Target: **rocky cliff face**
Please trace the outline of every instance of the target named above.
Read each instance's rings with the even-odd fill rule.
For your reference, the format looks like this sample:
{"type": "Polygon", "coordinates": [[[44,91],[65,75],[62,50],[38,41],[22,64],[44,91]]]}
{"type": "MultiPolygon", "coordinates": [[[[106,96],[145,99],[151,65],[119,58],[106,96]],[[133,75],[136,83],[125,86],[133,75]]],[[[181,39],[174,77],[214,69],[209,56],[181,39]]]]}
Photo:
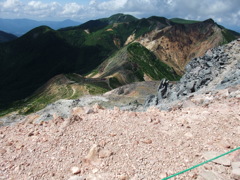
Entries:
{"type": "Polygon", "coordinates": [[[216,89],[222,89],[240,84],[240,39],[228,44],[207,51],[205,55],[199,58],[193,58],[187,65],[185,69],[186,72],[179,82],[176,84],[170,84],[165,80],[162,81],[159,87],[157,96],[152,95],[147,99],[146,106],[155,105],[160,105],[164,103],[182,99],[192,94],[192,93],[200,91],[201,93],[206,92],[212,91],[216,89]]]}
{"type": "Polygon", "coordinates": [[[156,29],[135,40],[140,43],[147,48],[155,53],[159,59],[173,67],[178,74],[184,74],[184,69],[187,63],[193,58],[202,56],[209,49],[217,46],[221,44],[225,41],[224,33],[225,29],[221,29],[213,20],[210,19],[203,22],[196,23],[192,24],[177,24],[167,27],[163,29],[156,29]]]}

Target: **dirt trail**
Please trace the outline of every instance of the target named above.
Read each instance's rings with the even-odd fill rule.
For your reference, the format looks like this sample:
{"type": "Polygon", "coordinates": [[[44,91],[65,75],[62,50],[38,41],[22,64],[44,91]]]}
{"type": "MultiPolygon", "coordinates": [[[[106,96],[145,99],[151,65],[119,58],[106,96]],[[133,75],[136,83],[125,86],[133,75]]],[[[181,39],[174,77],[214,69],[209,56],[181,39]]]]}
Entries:
{"type": "Polygon", "coordinates": [[[73,92],[71,96],[72,97],[75,95],[76,91],[76,90],[73,86],[72,88],[73,92]]]}

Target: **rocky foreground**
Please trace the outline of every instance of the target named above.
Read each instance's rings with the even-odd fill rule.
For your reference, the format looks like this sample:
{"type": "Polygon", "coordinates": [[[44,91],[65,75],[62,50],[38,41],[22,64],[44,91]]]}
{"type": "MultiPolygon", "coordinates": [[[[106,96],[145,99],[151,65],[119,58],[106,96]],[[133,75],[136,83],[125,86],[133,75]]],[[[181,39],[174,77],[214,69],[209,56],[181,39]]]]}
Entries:
{"type": "MultiPolygon", "coordinates": [[[[20,122],[13,123],[7,126],[0,127],[0,179],[6,179],[13,180],[17,179],[30,180],[40,179],[73,180],[118,180],[161,179],[170,175],[186,169],[204,161],[231,150],[240,146],[240,85],[239,81],[240,63],[240,41],[235,41],[227,45],[210,51],[203,57],[192,61],[187,67],[187,72],[178,84],[165,86],[166,82],[160,87],[156,96],[152,95],[144,106],[136,106],[136,111],[131,111],[121,108],[115,107],[111,109],[107,109],[98,104],[79,106],[80,101],[65,101],[58,102],[37,113],[22,118],[20,122]],[[150,107],[145,111],[146,104],[150,107]],[[44,116],[39,112],[44,112],[44,116]]],[[[223,180],[240,179],[240,152],[239,150],[171,179],[223,180]]],[[[104,102],[108,100],[106,95],[97,99],[104,102]]],[[[111,95],[111,91],[107,95],[111,95]]]]}
{"type": "MultiPolygon", "coordinates": [[[[118,107],[112,110],[104,109],[100,106],[96,105],[91,108],[74,108],[71,117],[64,119],[56,116],[54,120],[39,123],[35,122],[33,116],[29,116],[27,120],[10,126],[1,127],[0,132],[0,179],[64,179],[68,180],[87,179],[117,179],[121,180],[130,179],[160,179],[177,172],[197,164],[217,155],[228,151],[239,146],[240,132],[240,86],[223,90],[213,93],[195,96],[188,100],[181,103],[169,112],[163,111],[156,108],[150,108],[145,112],[141,112],[121,111],[118,107]],[[238,96],[238,98],[231,98],[233,94],[238,96]]],[[[225,179],[240,178],[239,174],[240,152],[236,152],[222,158],[215,162],[211,162],[196,169],[178,176],[176,179],[225,179]],[[237,169],[237,173],[232,172],[234,162],[238,162],[237,169]]]]}

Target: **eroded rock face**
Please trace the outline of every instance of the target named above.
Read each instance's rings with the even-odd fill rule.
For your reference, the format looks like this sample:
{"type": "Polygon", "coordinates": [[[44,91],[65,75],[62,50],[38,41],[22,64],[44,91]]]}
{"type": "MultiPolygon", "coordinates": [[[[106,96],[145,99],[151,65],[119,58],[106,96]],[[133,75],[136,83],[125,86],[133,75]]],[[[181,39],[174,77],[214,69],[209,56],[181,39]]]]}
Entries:
{"type": "Polygon", "coordinates": [[[169,26],[163,29],[157,29],[135,40],[140,43],[147,48],[155,53],[159,59],[174,68],[175,71],[179,74],[184,74],[184,69],[187,63],[193,58],[203,56],[208,49],[213,48],[221,44],[223,40],[222,29],[217,26],[214,21],[210,19],[203,22],[199,23],[184,25],[176,24],[178,25],[169,26]]]}

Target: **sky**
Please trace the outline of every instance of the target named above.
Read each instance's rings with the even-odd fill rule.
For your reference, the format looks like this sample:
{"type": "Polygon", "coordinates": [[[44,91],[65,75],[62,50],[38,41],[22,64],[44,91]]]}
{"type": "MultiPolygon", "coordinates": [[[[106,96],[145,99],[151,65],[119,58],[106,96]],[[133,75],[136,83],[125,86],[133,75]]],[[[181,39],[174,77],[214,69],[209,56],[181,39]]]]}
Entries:
{"type": "Polygon", "coordinates": [[[180,18],[198,20],[204,20],[210,18],[214,19],[218,23],[227,27],[233,27],[240,31],[240,0],[74,0],[9,0],[0,0],[0,18],[25,18],[37,20],[60,20],[71,19],[80,22],[84,22],[91,19],[96,19],[109,16],[118,13],[130,14],[138,18],[149,17],[154,15],[157,16],[161,16],[169,18],[179,17],[180,18]]]}

